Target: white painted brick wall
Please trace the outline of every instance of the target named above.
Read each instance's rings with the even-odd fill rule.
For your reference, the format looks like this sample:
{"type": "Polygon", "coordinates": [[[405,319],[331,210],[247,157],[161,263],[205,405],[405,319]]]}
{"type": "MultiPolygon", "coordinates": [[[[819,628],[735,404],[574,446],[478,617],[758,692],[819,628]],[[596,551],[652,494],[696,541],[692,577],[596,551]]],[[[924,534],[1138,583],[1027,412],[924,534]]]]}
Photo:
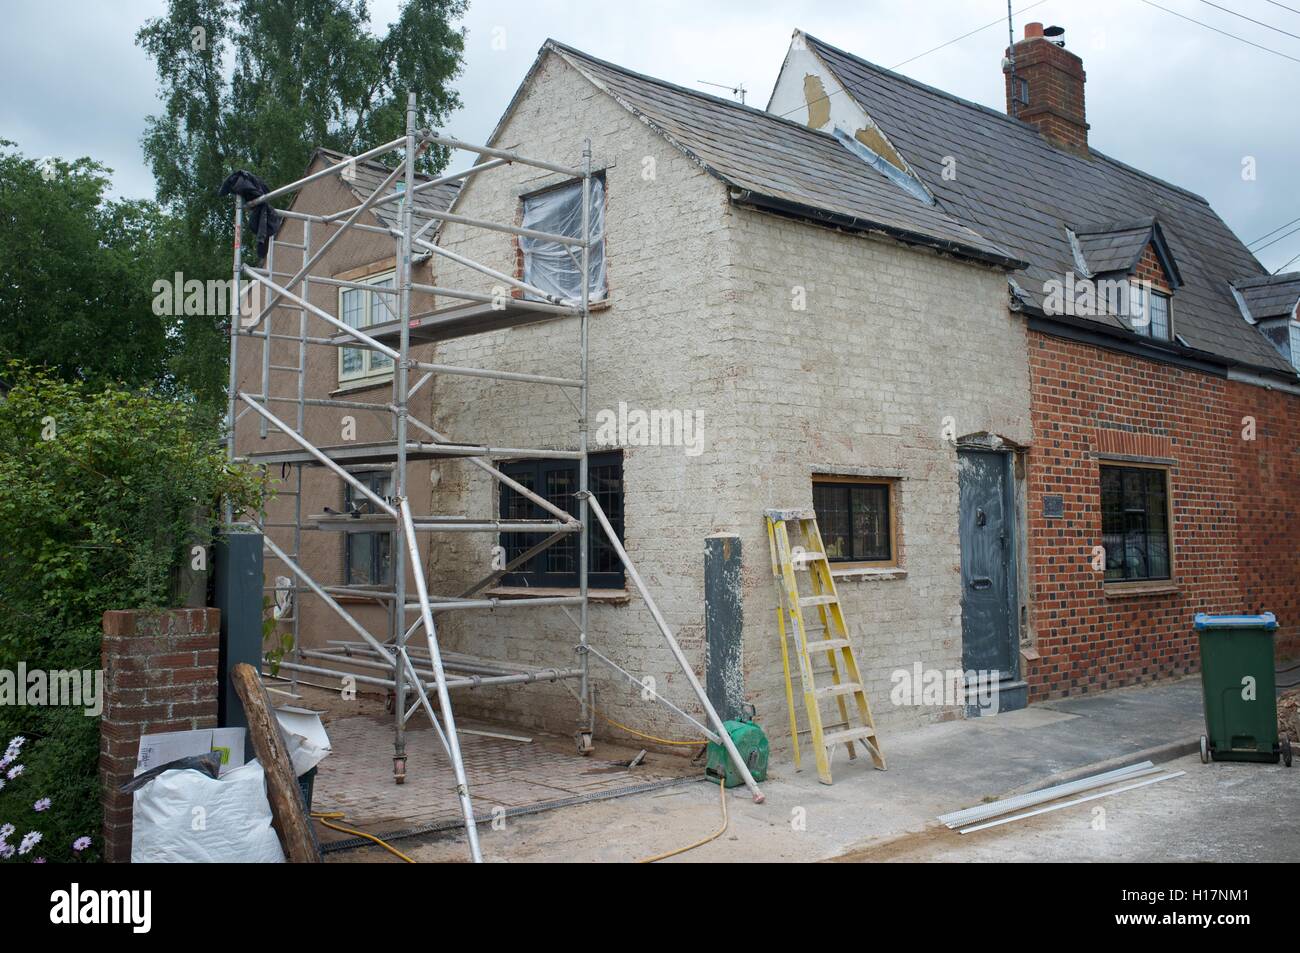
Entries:
{"type": "Polygon", "coordinates": [[[998,273],[889,243],[859,238],[737,208],[729,213],[737,270],[735,307],[744,356],[737,425],[755,446],[744,452],[751,496],[738,527],[745,550],[746,677],[751,699],[780,747],[789,736],[778,727],[785,708],[783,680],[774,630],[775,597],[766,558],[766,536],[759,516],[764,508],[812,507],[810,472],[897,474],[902,578],[840,579],[837,583],[875,715],[887,745],[889,728],[954,715],[953,710],[899,709],[890,705],[891,672],[921,663],[925,668],[958,669],[961,665],[960,568],[956,450],[941,438],[944,417],[953,417],[958,436],[986,430],[1025,444],[1029,441],[1028,384],[1023,324],[1006,309],[1006,279],[998,273]],[[792,288],[806,288],[806,311],[792,310],[792,288]]]}
{"type": "MultiPolygon", "coordinates": [[[[582,138],[591,137],[596,168],[606,167],[610,308],[593,316],[591,334],[592,411],[616,407],[689,409],[702,415],[706,450],[692,459],[679,448],[633,448],[625,451],[627,547],[700,674],[703,667],[703,537],[716,531],[741,534],[745,561],[745,666],[749,695],[774,742],[784,746],[786,716],[763,514],[766,507],[811,506],[811,468],[880,469],[899,473],[904,578],[840,584],[877,716],[884,727],[942,716],[945,712],[890,709],[889,673],[919,660],[928,667],[961,667],[956,452],[939,438],[943,416],[954,416],[959,435],[986,430],[1029,442],[1024,327],[1006,309],[1006,279],[993,271],[918,251],[729,206],[725,188],[553,56],[542,64],[498,142],[556,162],[579,164],[582,138]],[[791,293],[796,284],[807,290],[807,311],[791,311],[791,293]],[[656,163],[654,180],[642,177],[646,156],[656,163]]],[[[572,446],[573,410],[557,390],[444,377],[431,393],[436,424],[457,438],[513,445],[572,446]]],[[[442,617],[450,648],[548,665],[571,664],[576,632],[558,609],[442,617]]],[[[439,348],[439,361],[544,373],[577,374],[577,321],[561,320],[454,342],[439,348]]],[[[660,689],[688,710],[697,708],[639,599],[628,606],[593,606],[591,642],[631,671],[654,677],[660,689]]],[[[560,687],[533,687],[461,696],[464,707],[562,729],[571,728],[577,705],[560,687]]],[[[521,192],[554,179],[514,165],[473,179],[457,208],[462,214],[515,221],[521,192]]],[[[598,706],[612,717],[657,735],[680,738],[693,734],[668,710],[646,703],[595,662],[598,706]]],[[[434,508],[477,515],[495,512],[496,489],[489,479],[462,463],[447,463],[434,508]]],[[[447,590],[486,573],[492,539],[437,538],[432,576],[447,590]]],[[[443,237],[449,248],[513,273],[510,237],[452,226],[443,237]]],[[[439,283],[484,288],[489,280],[441,266],[439,283]]]]}

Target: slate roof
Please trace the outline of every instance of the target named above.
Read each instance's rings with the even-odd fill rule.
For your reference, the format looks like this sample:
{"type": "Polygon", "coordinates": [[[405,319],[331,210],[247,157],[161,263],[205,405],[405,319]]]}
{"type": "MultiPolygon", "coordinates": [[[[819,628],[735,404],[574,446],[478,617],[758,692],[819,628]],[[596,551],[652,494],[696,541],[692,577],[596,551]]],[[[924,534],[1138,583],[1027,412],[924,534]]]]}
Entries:
{"type": "Polygon", "coordinates": [[[962,224],[955,217],[913,196],[848,151],[833,136],[747,106],[661,81],[595,58],[550,39],[542,48],[553,51],[695,162],[730,187],[748,193],[740,200],[861,231],[878,231],[904,241],[934,247],[962,257],[1006,267],[1023,265],[1000,245],[962,224]]]}
{"type": "MultiPolygon", "coordinates": [[[[412,217],[417,227],[421,227],[429,221],[428,211],[447,211],[459,190],[459,183],[447,183],[430,188],[418,193],[412,209],[412,217]]],[[[338,173],[340,180],[349,187],[359,202],[365,201],[393,170],[374,159],[356,163],[355,174],[350,181],[338,173]]],[[[384,226],[392,228],[400,227],[398,202],[390,202],[376,207],[371,210],[384,226]]],[[[319,146],[312,157],[321,156],[332,163],[348,158],[345,154],[319,146]]],[[[416,173],[417,184],[431,180],[431,176],[416,173]]]]}
{"type": "Polygon", "coordinates": [[[1258,321],[1294,316],[1300,300],[1300,273],[1293,272],[1276,275],[1238,280],[1234,285],[1240,293],[1253,320],[1258,321]]]}
{"type": "MultiPolygon", "coordinates": [[[[1244,321],[1231,289],[1233,280],[1263,276],[1263,268],[1202,197],[1143,173],[1094,150],[1086,157],[1051,145],[1032,125],[894,73],[805,35],[809,48],[821,58],[914,169],[943,210],[1029,264],[1011,277],[1032,312],[1042,313],[1045,281],[1063,281],[1067,271],[1076,271],[1066,227],[1074,223],[1155,218],[1184,279],[1172,302],[1175,331],[1190,347],[1225,360],[1283,373],[1293,380],[1295,372],[1258,330],[1244,321]],[[956,177],[945,179],[942,173],[944,156],[956,157],[956,177]]],[[[1133,337],[1119,317],[1103,315],[1085,320],[1100,331],[1133,337]]],[[[1132,250],[1117,239],[1116,259],[1132,250]]]]}
{"type": "Polygon", "coordinates": [[[1136,224],[1073,228],[1089,274],[1096,275],[1117,272],[1128,273],[1134,268],[1151,239],[1155,219],[1150,218],[1136,224]]]}

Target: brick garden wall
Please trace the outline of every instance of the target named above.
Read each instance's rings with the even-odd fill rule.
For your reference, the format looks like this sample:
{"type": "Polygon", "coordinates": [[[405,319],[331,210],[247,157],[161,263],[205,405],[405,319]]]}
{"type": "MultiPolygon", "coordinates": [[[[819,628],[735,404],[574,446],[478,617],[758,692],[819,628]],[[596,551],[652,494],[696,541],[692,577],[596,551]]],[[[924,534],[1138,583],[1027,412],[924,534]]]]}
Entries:
{"type": "Polygon", "coordinates": [[[118,788],[133,776],[141,734],[217,727],[217,701],[219,610],[208,608],[148,612],[135,610],[105,612],[103,622],[102,663],[105,685],[100,737],[99,769],[103,810],[104,859],[108,862],[130,861],[133,795],[118,793],[118,788]]]}
{"type": "Polygon", "coordinates": [[[1297,608],[1300,568],[1295,545],[1300,524],[1294,480],[1300,398],[1031,331],[1029,337],[1031,400],[1035,437],[1029,460],[1028,495],[1032,622],[1040,659],[1027,670],[1033,698],[1039,700],[1127,685],[1197,671],[1197,648],[1191,622],[1195,612],[1275,611],[1283,628],[1283,650],[1294,642],[1300,618],[1297,608]],[[1107,586],[1091,565],[1092,548],[1102,544],[1098,455],[1168,460],[1174,563],[1172,584],[1154,585],[1146,591],[1107,586]],[[1064,496],[1064,516],[1044,518],[1043,497],[1049,493],[1064,496]],[[1242,417],[1255,414],[1259,433],[1253,442],[1242,437],[1242,417]]]}

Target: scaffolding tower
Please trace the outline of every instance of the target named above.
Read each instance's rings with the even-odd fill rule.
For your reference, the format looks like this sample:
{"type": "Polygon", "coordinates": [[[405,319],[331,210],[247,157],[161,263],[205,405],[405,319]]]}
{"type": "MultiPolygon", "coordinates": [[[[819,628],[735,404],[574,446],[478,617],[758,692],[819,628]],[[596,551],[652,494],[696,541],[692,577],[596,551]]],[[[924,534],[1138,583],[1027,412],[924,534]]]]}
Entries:
{"type": "Polygon", "coordinates": [[[482,859],[451,699],[452,690],[543,681],[577,682],[579,751],[590,752],[594,727],[590,659],[594,656],[699,728],[709,740],[723,745],[757,802],[764,798],[598,501],[588,490],[588,432],[590,287],[588,278],[592,244],[592,159],[590,141],[584,142],[581,167],[571,167],[416,129],[416,99],[408,96],[405,135],[246,201],[237,194],[235,202],[226,444],[231,464],[292,467],[294,513],[292,523],[270,523],[264,514],[224,513],[227,527],[251,523],[261,532],[266,553],[293,573],[289,585],[268,587],[291,592],[293,648],[281,666],[296,681],[300,673],[342,677],[390,690],[394,703],[394,782],[405,781],[407,722],[423,710],[451,762],[472,861],[482,859]],[[458,443],[409,412],[411,397],[438,375],[463,376],[576,391],[576,448],[560,450],[458,443]],[[623,565],[707,716],[707,725],[685,713],[589,644],[589,540],[585,529],[594,518],[623,565]],[[514,162],[564,176],[582,183],[581,232],[576,238],[422,207],[423,226],[415,227],[412,209],[419,194],[514,162]],[[578,629],[574,668],[535,668],[441,651],[434,613],[481,610],[525,611],[560,606],[578,629]],[[526,323],[577,318],[579,375],[562,377],[439,364],[413,359],[410,348],[526,323]],[[402,160],[360,204],[325,216],[277,208],[278,215],[303,222],[301,244],[270,238],[263,268],[243,262],[241,239],[245,212],[364,161],[400,151],[402,160]],[[550,519],[415,515],[408,499],[407,466],[414,460],[463,459],[539,507],[550,519]],[[567,300],[443,247],[425,234],[441,221],[557,244],[564,248],[582,276],[580,300],[567,300]],[[533,534],[541,540],[456,596],[430,594],[417,536],[459,532],[533,534]],[[393,532],[391,593],[319,583],[301,563],[303,531],[393,532]],[[393,361],[392,400],[379,403],[309,397],[306,391],[307,345],[370,349],[393,361]],[[578,534],[578,594],[501,599],[479,595],[507,573],[574,532],[578,534]],[[387,288],[312,274],[313,267],[349,230],[383,235],[395,242],[396,288],[387,288]],[[317,446],[305,436],[308,407],[377,411],[390,417],[392,442],[317,446]],[[525,458],[566,458],[578,461],[578,512],[575,517],[504,473],[493,461],[525,458]],[[324,466],[370,503],[368,515],[303,519],[303,467],[324,466]],[[392,320],[361,330],[309,303],[311,283],[375,292],[392,320]],[[412,260],[415,247],[483,275],[498,286],[487,292],[413,282],[412,260]],[[301,599],[308,594],[322,600],[358,638],[304,650],[300,639],[301,599]],[[473,153],[475,163],[465,171],[417,181],[415,159],[432,145],[473,153]],[[239,420],[255,413],[262,439],[274,429],[287,436],[298,449],[237,454],[236,435],[239,420]],[[388,631],[381,641],[343,606],[338,598],[360,594],[387,604],[388,631]],[[261,339],[261,392],[239,390],[239,340],[244,337],[261,339]],[[347,466],[380,462],[393,466],[392,497],[382,497],[348,471],[347,466]],[[269,296],[250,322],[242,321],[240,284],[246,280],[269,296]],[[297,365],[274,365],[271,358],[271,341],[296,342],[297,365]],[[295,395],[271,395],[272,370],[298,375],[295,395]],[[277,309],[298,313],[297,333],[274,333],[270,316],[277,309]],[[367,224],[368,211],[398,202],[397,226],[367,224]],[[276,271],[276,249],[286,249],[302,263],[293,273],[276,271]],[[434,310],[413,316],[412,292],[435,296],[434,310]],[[308,314],[336,329],[330,337],[309,334],[308,314]],[[271,539],[271,529],[293,530],[290,552],[271,539]],[[296,415],[291,424],[270,409],[273,403],[293,404],[296,415]],[[313,227],[333,231],[320,243],[313,242],[313,227]],[[409,643],[423,628],[424,650],[409,643]],[[500,294],[502,284],[525,296],[500,294]],[[407,591],[408,574],[415,584],[414,599],[407,591]],[[438,307],[439,297],[458,303],[438,307]]]}

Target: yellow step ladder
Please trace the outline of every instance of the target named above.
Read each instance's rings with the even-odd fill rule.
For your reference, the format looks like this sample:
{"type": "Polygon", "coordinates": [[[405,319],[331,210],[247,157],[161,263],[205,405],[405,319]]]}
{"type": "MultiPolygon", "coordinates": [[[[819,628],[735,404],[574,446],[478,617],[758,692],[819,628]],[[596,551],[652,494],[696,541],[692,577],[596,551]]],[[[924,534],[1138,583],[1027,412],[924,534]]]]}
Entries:
{"type": "Polygon", "coordinates": [[[820,782],[831,785],[831,762],[836,744],[845,743],[850,759],[856,758],[855,743],[865,746],[877,769],[886,769],[863,683],[815,515],[803,510],[768,510],[766,516],[769,544],[778,599],[777,612],[795,766],[800,769],[799,734],[810,733],[820,782]],[[803,731],[799,729],[790,664],[789,640],[792,635],[809,727],[803,731]],[[826,727],[822,722],[821,703],[833,698],[838,708],[839,722],[826,727]],[[816,606],[820,626],[806,625],[803,609],[816,606]],[[813,654],[824,657],[830,665],[827,671],[816,672],[812,660],[813,654]],[[797,574],[807,569],[810,592],[801,594],[797,574]],[[819,688],[817,675],[829,675],[830,682],[819,688]],[[792,525],[798,537],[792,548],[792,525]]]}

